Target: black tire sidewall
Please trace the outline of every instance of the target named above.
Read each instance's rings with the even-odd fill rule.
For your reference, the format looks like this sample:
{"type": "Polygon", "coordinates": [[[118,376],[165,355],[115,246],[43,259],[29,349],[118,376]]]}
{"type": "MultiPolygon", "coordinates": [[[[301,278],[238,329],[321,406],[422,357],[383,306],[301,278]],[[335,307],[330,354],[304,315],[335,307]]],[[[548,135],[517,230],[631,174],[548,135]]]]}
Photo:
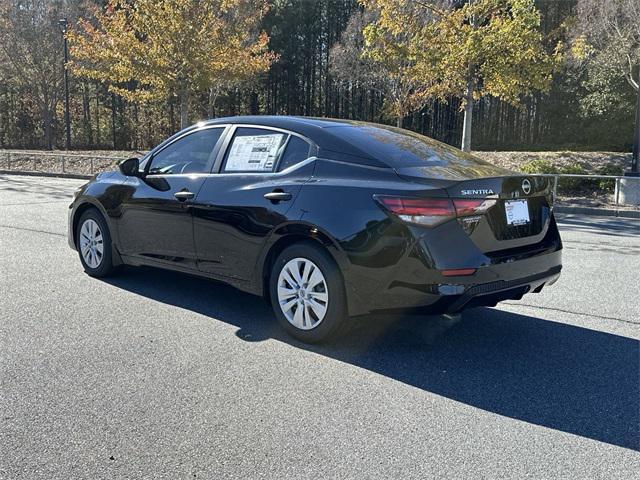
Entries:
{"type": "Polygon", "coordinates": [[[113,273],[112,250],[112,245],[110,233],[108,226],[102,215],[95,208],[91,208],[83,213],[77,224],[76,239],[76,247],[85,272],[91,276],[98,277],[103,277],[113,273]],[[94,220],[98,225],[102,233],[104,250],[102,261],[98,267],[94,269],[87,265],[80,250],[80,234],[82,226],[88,219],[94,220]]]}
{"type": "Polygon", "coordinates": [[[287,332],[297,339],[307,343],[317,343],[329,339],[338,332],[346,319],[346,298],[343,279],[339,268],[329,254],[320,247],[306,242],[292,245],[283,250],[273,264],[269,281],[269,290],[272,307],[278,321],[287,332]],[[298,257],[309,259],[320,269],[327,283],[329,298],[329,304],[325,316],[319,325],[310,330],[303,330],[297,328],[289,322],[281,310],[277,296],[277,288],[278,278],[282,269],[287,262],[298,257]]]}

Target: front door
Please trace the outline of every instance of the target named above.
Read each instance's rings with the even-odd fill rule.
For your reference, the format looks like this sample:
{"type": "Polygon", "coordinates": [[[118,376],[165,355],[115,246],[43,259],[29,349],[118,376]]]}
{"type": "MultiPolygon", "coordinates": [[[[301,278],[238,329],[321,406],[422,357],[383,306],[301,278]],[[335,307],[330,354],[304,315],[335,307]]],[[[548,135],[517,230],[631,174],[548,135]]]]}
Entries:
{"type": "Polygon", "coordinates": [[[211,170],[216,153],[216,146],[224,131],[224,127],[198,129],[180,137],[153,154],[145,168],[146,173],[139,178],[135,177],[130,178],[131,194],[122,204],[122,211],[118,223],[118,228],[121,253],[125,255],[143,257],[165,263],[181,265],[188,268],[195,268],[195,255],[191,206],[211,170]]]}

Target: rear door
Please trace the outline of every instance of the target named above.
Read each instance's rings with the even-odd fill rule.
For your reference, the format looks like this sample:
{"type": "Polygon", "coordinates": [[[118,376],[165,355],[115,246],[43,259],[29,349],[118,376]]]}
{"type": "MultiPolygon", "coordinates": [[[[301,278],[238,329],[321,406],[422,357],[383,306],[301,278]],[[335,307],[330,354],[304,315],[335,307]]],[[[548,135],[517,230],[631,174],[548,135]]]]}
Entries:
{"type": "Polygon", "coordinates": [[[139,178],[128,178],[128,184],[131,188],[130,196],[122,202],[118,227],[121,253],[125,255],[146,257],[163,263],[178,264],[188,268],[196,268],[191,205],[211,171],[217,152],[217,145],[225,130],[224,127],[204,128],[189,132],[163,147],[160,151],[154,153],[145,166],[145,173],[139,178]]]}
{"type": "Polygon", "coordinates": [[[194,235],[199,269],[223,277],[229,277],[246,280],[251,277],[265,240],[277,226],[285,223],[302,185],[310,179],[313,173],[315,148],[311,141],[291,132],[260,126],[237,126],[228,134],[226,143],[219,155],[215,174],[207,178],[194,203],[194,235]]]}

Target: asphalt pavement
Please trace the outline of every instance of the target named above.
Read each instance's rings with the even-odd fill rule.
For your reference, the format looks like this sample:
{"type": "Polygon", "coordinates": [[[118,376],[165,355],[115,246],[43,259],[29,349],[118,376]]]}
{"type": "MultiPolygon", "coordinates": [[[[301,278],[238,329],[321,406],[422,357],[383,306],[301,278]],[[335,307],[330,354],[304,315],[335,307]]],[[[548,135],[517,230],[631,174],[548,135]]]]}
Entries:
{"type": "Polygon", "coordinates": [[[257,298],[218,283],[150,269],[129,268],[107,281],[88,278],[66,240],[66,217],[72,191],[83,181],[0,175],[0,479],[275,478],[589,478],[639,478],[640,452],[640,220],[573,216],[559,218],[564,244],[564,271],[557,285],[495,308],[470,309],[458,322],[442,317],[376,315],[359,319],[351,334],[329,345],[310,347],[290,339],[279,330],[267,305],[257,298]]]}

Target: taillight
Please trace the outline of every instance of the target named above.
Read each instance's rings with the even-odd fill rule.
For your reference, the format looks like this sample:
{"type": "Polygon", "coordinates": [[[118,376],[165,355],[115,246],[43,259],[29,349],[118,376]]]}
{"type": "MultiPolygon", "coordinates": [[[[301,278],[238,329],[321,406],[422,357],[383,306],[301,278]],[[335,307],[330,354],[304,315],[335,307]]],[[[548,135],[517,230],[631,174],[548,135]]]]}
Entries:
{"type": "Polygon", "coordinates": [[[441,271],[442,275],[446,277],[455,276],[469,276],[474,274],[477,270],[476,268],[464,268],[462,269],[449,269],[443,270],[441,271]]]}
{"type": "Polygon", "coordinates": [[[429,226],[436,226],[452,218],[483,214],[489,208],[495,204],[496,200],[478,199],[421,198],[413,197],[400,197],[380,195],[375,195],[374,198],[384,206],[387,210],[396,215],[403,220],[412,223],[417,223],[429,226]]]}
{"type": "Polygon", "coordinates": [[[479,199],[454,199],[453,201],[456,212],[458,216],[474,215],[478,213],[478,209],[482,206],[485,200],[479,199]]]}
{"type": "Polygon", "coordinates": [[[383,196],[375,196],[374,198],[382,204],[387,210],[396,215],[403,220],[408,222],[434,226],[444,222],[456,216],[455,210],[452,201],[447,198],[414,198],[383,196]]]}

